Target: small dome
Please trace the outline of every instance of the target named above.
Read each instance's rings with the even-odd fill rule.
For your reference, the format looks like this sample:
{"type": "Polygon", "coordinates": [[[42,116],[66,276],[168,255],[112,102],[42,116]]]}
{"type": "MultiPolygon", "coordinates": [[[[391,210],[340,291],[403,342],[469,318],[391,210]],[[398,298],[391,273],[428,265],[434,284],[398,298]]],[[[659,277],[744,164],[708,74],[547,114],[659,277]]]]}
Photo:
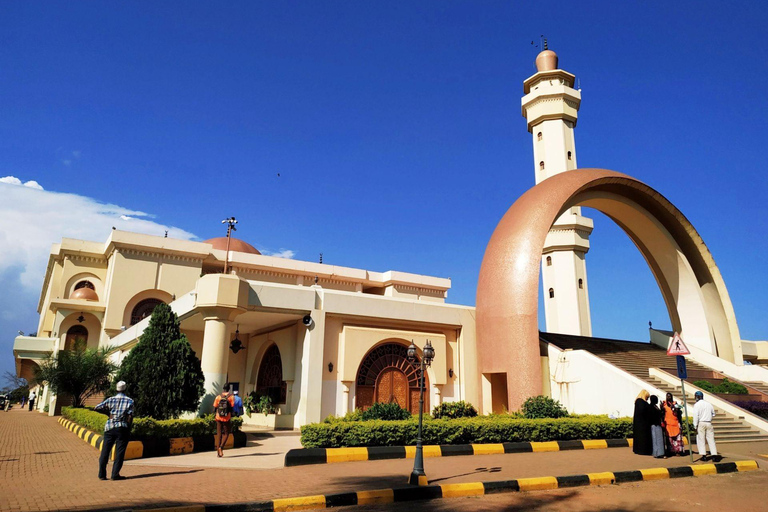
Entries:
{"type": "MultiPolygon", "coordinates": [[[[260,255],[261,253],[253,246],[241,240],[231,237],[229,247],[230,251],[254,254],[260,255]]],[[[207,243],[212,245],[214,249],[226,251],[227,249],[227,237],[218,237],[203,241],[203,243],[207,243]]]]}
{"type": "Polygon", "coordinates": [[[76,290],[70,295],[70,299],[74,299],[92,301],[97,301],[99,300],[98,296],[95,291],[87,287],[83,287],[76,290]]]}
{"type": "Polygon", "coordinates": [[[538,72],[550,71],[558,69],[558,59],[557,54],[553,51],[547,49],[539,53],[535,61],[538,72]]]}

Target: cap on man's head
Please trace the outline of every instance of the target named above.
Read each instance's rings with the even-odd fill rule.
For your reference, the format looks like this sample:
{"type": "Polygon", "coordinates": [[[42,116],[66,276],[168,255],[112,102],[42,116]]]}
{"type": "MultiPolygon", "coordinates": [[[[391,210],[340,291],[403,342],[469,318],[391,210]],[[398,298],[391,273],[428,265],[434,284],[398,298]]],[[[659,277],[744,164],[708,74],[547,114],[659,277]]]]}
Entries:
{"type": "Polygon", "coordinates": [[[119,392],[121,392],[125,390],[126,388],[126,383],[123,381],[119,381],[116,385],[116,390],[119,392]]]}
{"type": "Polygon", "coordinates": [[[696,399],[703,399],[704,394],[700,391],[696,391],[694,395],[696,399]]]}

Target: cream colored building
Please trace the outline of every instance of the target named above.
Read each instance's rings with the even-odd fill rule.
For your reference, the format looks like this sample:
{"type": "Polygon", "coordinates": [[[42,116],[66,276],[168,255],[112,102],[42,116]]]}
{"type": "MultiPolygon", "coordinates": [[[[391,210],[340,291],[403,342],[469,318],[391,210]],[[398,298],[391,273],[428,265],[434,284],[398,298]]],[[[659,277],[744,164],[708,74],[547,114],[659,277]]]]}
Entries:
{"type": "MultiPolygon", "coordinates": [[[[405,350],[412,340],[420,349],[429,339],[437,352],[428,374],[427,410],[444,400],[466,399],[478,402],[474,360],[474,308],[445,304],[451,280],[392,271],[378,272],[264,256],[247,243],[232,238],[229,256],[229,273],[223,274],[227,238],[193,242],[113,230],[105,243],[66,239],[52,248],[39,305],[40,320],[36,337],[17,337],[14,348],[19,376],[31,378],[35,364],[47,354],[69,347],[77,336],[87,340],[88,347],[109,347],[117,362],[135,345],[149,321],[148,315],[159,302],[169,303],[181,320],[181,327],[203,367],[206,392],[200,409],[210,411],[210,402],[226,381],[234,383],[243,395],[255,390],[270,395],[279,406],[280,414],[268,420],[289,428],[381,401],[395,401],[412,410],[419,409],[415,369],[405,360],[405,350]],[[239,339],[242,349],[235,351],[234,340],[239,339]]],[[[56,409],[55,399],[43,388],[40,408],[48,403],[51,415],[56,409]]]]}

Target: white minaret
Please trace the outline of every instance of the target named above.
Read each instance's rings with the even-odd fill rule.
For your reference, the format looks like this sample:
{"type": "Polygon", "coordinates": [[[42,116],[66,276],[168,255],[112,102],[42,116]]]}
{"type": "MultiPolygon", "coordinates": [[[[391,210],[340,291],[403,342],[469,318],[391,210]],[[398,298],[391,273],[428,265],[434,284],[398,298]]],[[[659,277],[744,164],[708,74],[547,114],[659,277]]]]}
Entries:
{"type": "MultiPolygon", "coordinates": [[[[522,99],[522,114],[527,120],[528,130],[533,136],[535,175],[537,184],[551,176],[577,168],[574,134],[581,98],[580,90],[574,89],[575,76],[558,68],[558,56],[549,49],[545,48],[536,58],[537,73],[523,82],[525,95],[522,99]]],[[[543,289],[547,331],[574,335],[591,336],[591,326],[585,256],[589,249],[589,236],[593,228],[593,221],[581,215],[581,207],[573,207],[563,213],[555,222],[546,239],[542,257],[543,289]]]]}

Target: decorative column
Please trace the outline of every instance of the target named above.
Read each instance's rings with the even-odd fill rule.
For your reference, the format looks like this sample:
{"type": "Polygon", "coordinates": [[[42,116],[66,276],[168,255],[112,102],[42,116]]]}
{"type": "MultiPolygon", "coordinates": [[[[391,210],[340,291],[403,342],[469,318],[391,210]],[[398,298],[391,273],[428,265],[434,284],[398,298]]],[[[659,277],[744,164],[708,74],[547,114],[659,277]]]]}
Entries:
{"type": "Polygon", "coordinates": [[[201,415],[212,412],[212,408],[214,397],[222,391],[222,387],[227,381],[227,374],[229,358],[229,341],[231,333],[232,322],[227,319],[227,311],[213,309],[204,311],[204,330],[203,347],[201,357],[201,365],[205,378],[205,393],[200,408],[201,415]]]}
{"type": "Polygon", "coordinates": [[[343,394],[342,403],[342,407],[340,412],[342,416],[348,414],[350,407],[350,394],[352,382],[350,381],[341,381],[343,394]]]}
{"type": "Polygon", "coordinates": [[[204,415],[212,412],[212,405],[216,395],[222,392],[222,387],[227,381],[229,357],[229,346],[233,323],[236,317],[247,310],[249,283],[235,275],[209,274],[199,279],[197,285],[197,306],[201,312],[205,323],[201,359],[201,365],[205,378],[205,392],[198,413],[204,415]]]}

